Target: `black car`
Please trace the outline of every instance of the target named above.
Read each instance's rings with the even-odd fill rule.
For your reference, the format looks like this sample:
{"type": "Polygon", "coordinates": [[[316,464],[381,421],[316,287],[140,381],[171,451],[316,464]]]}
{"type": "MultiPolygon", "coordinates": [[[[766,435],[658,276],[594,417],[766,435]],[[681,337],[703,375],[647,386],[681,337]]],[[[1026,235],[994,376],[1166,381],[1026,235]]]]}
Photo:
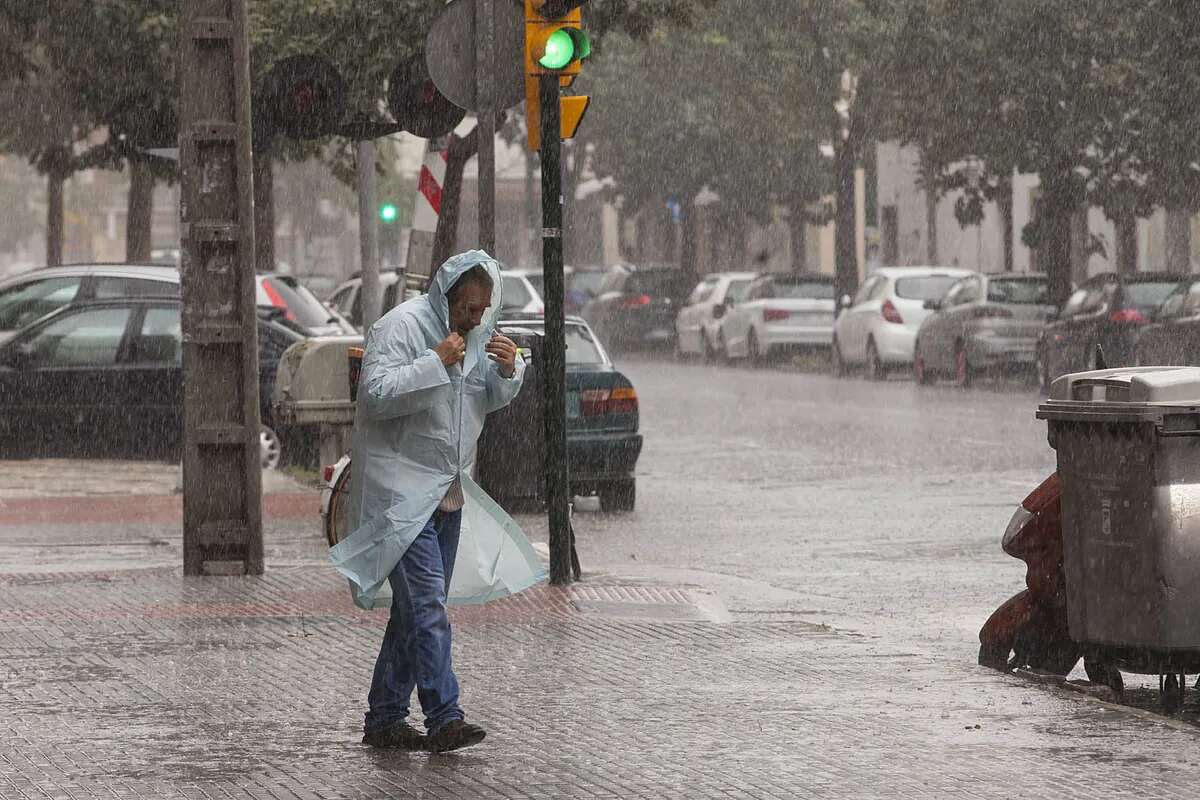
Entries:
{"type": "Polygon", "coordinates": [[[1139,335],[1157,309],[1184,277],[1178,274],[1145,272],[1122,276],[1114,273],[1107,273],[1091,277],[1073,293],[1057,315],[1042,331],[1037,344],[1037,366],[1043,385],[1062,375],[1097,368],[1096,347],[1101,346],[1106,367],[1132,366],[1136,359],[1135,349],[1139,335]]]}
{"type": "Polygon", "coordinates": [[[1136,364],[1148,366],[1200,366],[1200,279],[1192,279],[1179,283],[1154,314],[1153,323],[1143,329],[1137,343],[1136,364]]]}
{"type": "MultiPolygon", "coordinates": [[[[180,301],[166,296],[77,302],[65,306],[29,326],[0,347],[0,452],[27,455],[73,451],[89,455],[144,454],[177,456],[182,436],[183,395],[181,357],[180,301]]],[[[273,445],[277,459],[280,441],[273,434],[269,403],[280,356],[290,345],[305,338],[293,328],[270,319],[265,311],[259,318],[260,409],[264,425],[264,457],[273,445]]]]}
{"type": "Polygon", "coordinates": [[[675,336],[675,317],[684,300],[695,285],[695,278],[674,266],[640,266],[618,265],[610,269],[602,281],[595,296],[584,305],[582,315],[601,340],[615,348],[671,345],[675,336]]]}
{"type": "MultiPolygon", "coordinates": [[[[577,496],[598,495],[603,511],[633,511],[636,500],[635,468],[643,443],[639,428],[638,396],[630,380],[614,366],[600,343],[582,318],[568,317],[565,325],[566,347],[567,439],[571,493],[577,496]]],[[[523,389],[507,407],[489,416],[480,442],[477,471],[480,485],[502,504],[532,500],[540,503],[545,497],[544,461],[542,359],[543,319],[535,314],[502,320],[498,328],[517,343],[528,362],[523,389]]]]}

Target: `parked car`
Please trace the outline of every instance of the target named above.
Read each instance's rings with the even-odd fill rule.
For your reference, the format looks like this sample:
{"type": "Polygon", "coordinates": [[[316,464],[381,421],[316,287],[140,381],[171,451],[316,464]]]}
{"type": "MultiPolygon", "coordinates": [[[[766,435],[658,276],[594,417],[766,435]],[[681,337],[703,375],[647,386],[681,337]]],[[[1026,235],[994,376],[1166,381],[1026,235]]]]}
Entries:
{"type": "MultiPolygon", "coordinates": [[[[335,311],[345,317],[356,332],[361,332],[363,320],[361,284],[361,276],[356,275],[339,285],[328,297],[326,304],[335,311]]],[[[384,271],[379,274],[382,294],[382,314],[405,300],[423,291],[418,285],[419,279],[409,279],[403,299],[399,293],[399,283],[400,273],[393,271],[384,271]]]]}
{"type": "Polygon", "coordinates": [[[544,313],[542,272],[527,270],[507,270],[501,272],[502,288],[502,313],[544,313]]]}
{"type": "Polygon", "coordinates": [[[953,284],[942,299],[926,301],[925,307],[934,312],[924,320],[918,331],[913,366],[915,379],[923,385],[943,376],[952,377],[957,385],[964,387],[981,371],[1024,370],[1033,375],[1037,340],[1041,330],[1055,308],[1049,299],[1048,280],[1042,275],[979,275],[966,277],[953,284]]]}
{"type": "Polygon", "coordinates": [[[601,339],[612,348],[668,345],[674,340],[676,311],[694,284],[691,278],[677,267],[650,265],[643,266],[619,265],[611,268],[601,283],[597,295],[584,306],[582,316],[601,339]]]}
{"type": "Polygon", "coordinates": [[[734,306],[743,299],[755,276],[754,272],[725,272],[708,275],[697,285],[676,318],[676,350],[681,355],[699,354],[709,361],[725,350],[720,344],[722,321],[734,306]]]}
{"type": "Polygon", "coordinates": [[[1097,368],[1096,347],[1100,345],[1107,367],[1132,366],[1136,359],[1136,345],[1140,334],[1156,310],[1186,277],[1180,274],[1147,272],[1121,276],[1112,272],[1093,276],[1075,290],[1052,321],[1045,326],[1037,343],[1038,373],[1044,387],[1060,375],[1097,368]]]}
{"type": "Polygon", "coordinates": [[[575,266],[566,266],[565,271],[565,290],[564,307],[567,314],[579,314],[586,304],[597,294],[607,272],[604,267],[589,266],[585,267],[575,266]]]}
{"type": "Polygon", "coordinates": [[[925,308],[926,301],[940,299],[955,282],[974,273],[968,270],[932,266],[880,267],[867,278],[853,298],[843,297],[841,303],[842,307],[834,325],[831,359],[835,374],[842,376],[850,366],[864,365],[871,379],[883,379],[889,370],[910,366],[913,360],[917,330],[932,310],[925,308]]]}
{"type": "MultiPolygon", "coordinates": [[[[157,265],[115,264],[76,264],[60,267],[42,268],[18,274],[0,282],[0,342],[12,337],[20,329],[51,312],[72,302],[123,297],[157,296],[178,297],[180,290],[180,273],[176,267],[157,265]]],[[[275,308],[281,311],[285,320],[308,335],[342,334],[354,332],[347,321],[330,311],[290,276],[259,274],[256,278],[256,302],[259,308],[275,308]]]]}
{"type": "MultiPolygon", "coordinates": [[[[181,441],[183,413],[181,302],[171,296],[82,300],[61,307],[19,332],[0,348],[0,450],[12,454],[62,451],[65,447],[78,448],[91,455],[106,455],[131,452],[177,455],[181,441]]],[[[272,421],[269,403],[279,360],[286,348],[306,338],[290,327],[259,316],[259,347],[260,411],[264,425],[262,438],[265,466],[274,466],[280,459],[281,439],[272,421]]]]}
{"type": "Polygon", "coordinates": [[[776,351],[787,348],[827,347],[831,344],[836,305],[833,280],[831,276],[815,274],[779,274],[759,276],[748,288],[744,300],[733,307],[720,322],[718,346],[730,358],[746,357],[759,362],[776,351]]]}
{"type": "Polygon", "coordinates": [[[1141,330],[1135,349],[1135,364],[1141,366],[1200,366],[1200,279],[1192,278],[1179,283],[1153,314],[1152,321],[1141,330]]]}
{"type": "MultiPolygon", "coordinates": [[[[628,377],[614,366],[600,341],[582,319],[570,316],[565,320],[567,440],[571,493],[577,496],[598,495],[603,511],[633,511],[636,501],[635,467],[642,447],[637,393],[628,377]]],[[[490,415],[481,440],[477,469],[480,484],[501,503],[544,499],[544,450],[541,375],[544,318],[532,313],[505,316],[497,328],[515,340],[529,360],[523,390],[509,406],[490,415]]]]}

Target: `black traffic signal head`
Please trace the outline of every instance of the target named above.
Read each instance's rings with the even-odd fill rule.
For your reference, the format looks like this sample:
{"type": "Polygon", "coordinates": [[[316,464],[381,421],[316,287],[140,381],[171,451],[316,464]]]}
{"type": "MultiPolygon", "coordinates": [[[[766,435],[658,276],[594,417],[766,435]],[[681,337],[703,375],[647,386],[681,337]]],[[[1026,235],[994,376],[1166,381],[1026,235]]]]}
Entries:
{"type": "Polygon", "coordinates": [[[398,65],[389,78],[387,94],[388,107],[396,122],[415,135],[424,138],[433,138],[450,133],[465,117],[466,111],[453,104],[437,89],[430,76],[423,53],[419,53],[398,65]]]}
{"type": "Polygon", "coordinates": [[[315,139],[335,133],[345,114],[347,105],[347,90],[345,82],[335,67],[327,60],[316,55],[304,54],[287,57],[273,65],[263,80],[255,116],[284,135],[296,139],[315,139]]]}

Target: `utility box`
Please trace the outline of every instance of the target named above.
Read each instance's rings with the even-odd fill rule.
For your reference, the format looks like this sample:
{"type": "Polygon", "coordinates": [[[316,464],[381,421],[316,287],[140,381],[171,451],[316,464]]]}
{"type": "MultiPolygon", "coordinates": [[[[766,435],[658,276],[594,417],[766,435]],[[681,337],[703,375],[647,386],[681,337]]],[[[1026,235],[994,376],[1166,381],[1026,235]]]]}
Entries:
{"type": "Polygon", "coordinates": [[[1162,673],[1180,669],[1200,658],[1200,368],[1145,367],[1102,370],[1066,375],[1053,381],[1049,399],[1038,407],[1037,417],[1047,421],[1050,445],[1056,450],[1062,489],[1062,513],[1069,627],[1072,640],[1105,651],[1113,662],[1133,671],[1162,673]]]}
{"type": "Polygon", "coordinates": [[[271,405],[277,419],[286,424],[320,426],[320,464],[333,464],[348,450],[355,413],[355,404],[351,397],[349,381],[351,348],[363,346],[363,336],[313,337],[295,344],[285,351],[279,363],[271,405]]]}

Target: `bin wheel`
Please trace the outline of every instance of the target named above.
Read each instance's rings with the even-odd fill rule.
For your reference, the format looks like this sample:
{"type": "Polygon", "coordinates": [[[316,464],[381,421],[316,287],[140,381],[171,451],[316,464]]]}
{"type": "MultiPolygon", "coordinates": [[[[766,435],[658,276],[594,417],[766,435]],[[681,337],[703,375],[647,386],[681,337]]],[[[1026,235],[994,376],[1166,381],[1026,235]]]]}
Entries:
{"type": "Polygon", "coordinates": [[[1089,680],[1095,683],[1107,686],[1117,695],[1121,695],[1124,689],[1122,676],[1119,670],[1109,664],[1085,658],[1084,667],[1089,680]]]}
{"type": "Polygon", "coordinates": [[[635,479],[623,479],[602,485],[599,490],[601,510],[606,513],[621,512],[633,512],[636,504],[636,484],[635,479]]]}
{"type": "Polygon", "coordinates": [[[1186,676],[1170,673],[1160,677],[1160,702],[1163,709],[1166,713],[1174,713],[1183,707],[1186,688],[1186,676]]]}

